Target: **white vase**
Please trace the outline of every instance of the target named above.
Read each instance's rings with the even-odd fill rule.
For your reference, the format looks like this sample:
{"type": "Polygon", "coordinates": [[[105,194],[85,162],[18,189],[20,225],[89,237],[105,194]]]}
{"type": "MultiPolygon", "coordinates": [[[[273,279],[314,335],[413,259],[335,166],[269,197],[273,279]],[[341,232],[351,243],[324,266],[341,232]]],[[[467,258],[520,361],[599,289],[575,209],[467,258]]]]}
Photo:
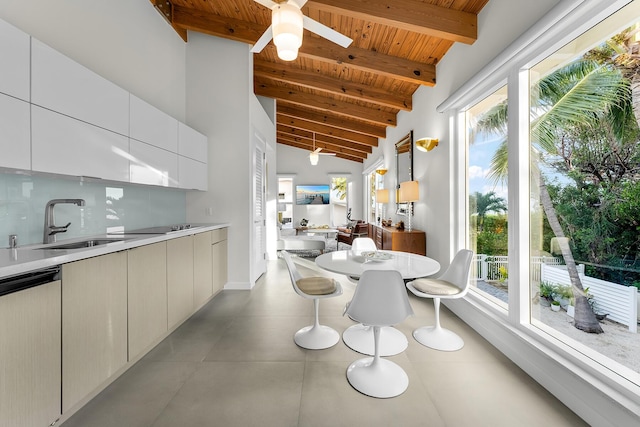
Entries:
{"type": "Polygon", "coordinates": [[[573,305],[569,305],[566,307],[567,313],[567,315],[573,318],[574,316],[575,311],[575,307],[573,305]]]}

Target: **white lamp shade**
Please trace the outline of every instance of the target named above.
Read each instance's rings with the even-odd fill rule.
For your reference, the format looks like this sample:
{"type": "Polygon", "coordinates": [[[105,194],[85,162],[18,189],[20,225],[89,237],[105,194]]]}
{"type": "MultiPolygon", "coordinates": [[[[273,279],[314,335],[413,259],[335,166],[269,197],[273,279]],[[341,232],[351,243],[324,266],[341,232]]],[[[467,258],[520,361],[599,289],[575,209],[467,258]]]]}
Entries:
{"type": "Polygon", "coordinates": [[[302,43],[303,29],[303,15],[297,5],[289,3],[283,3],[273,9],[272,18],[273,39],[277,49],[277,53],[279,58],[285,61],[291,61],[296,59],[299,49],[302,43]]]}
{"type": "Polygon", "coordinates": [[[389,201],[389,190],[387,189],[380,189],[376,191],[376,197],[377,203],[388,203],[389,201]]]}
{"type": "Polygon", "coordinates": [[[311,165],[315,165],[314,166],[318,164],[319,156],[319,154],[314,151],[309,154],[309,158],[311,165]]]}
{"type": "Polygon", "coordinates": [[[419,200],[419,185],[418,181],[407,181],[400,184],[399,197],[399,202],[414,202],[419,200]]]}

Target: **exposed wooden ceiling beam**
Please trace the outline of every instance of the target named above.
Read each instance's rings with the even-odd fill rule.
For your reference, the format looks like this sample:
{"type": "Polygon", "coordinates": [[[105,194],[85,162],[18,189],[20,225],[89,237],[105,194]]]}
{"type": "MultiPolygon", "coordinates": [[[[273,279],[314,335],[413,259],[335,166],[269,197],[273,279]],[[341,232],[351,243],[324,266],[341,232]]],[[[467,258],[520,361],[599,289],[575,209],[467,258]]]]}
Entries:
{"type": "Polygon", "coordinates": [[[192,8],[173,6],[172,20],[171,22],[173,26],[214,36],[225,38],[250,44],[254,44],[266,29],[263,26],[250,22],[222,16],[192,8]]]}
{"type": "Polygon", "coordinates": [[[305,138],[301,136],[294,135],[283,132],[277,132],[276,136],[278,140],[287,140],[301,144],[305,144],[306,148],[311,151],[317,148],[322,148],[326,152],[341,153],[347,155],[364,159],[367,157],[367,153],[351,149],[342,145],[338,145],[325,142],[320,138],[316,138],[314,146],[313,139],[305,138]]]}
{"type": "MultiPolygon", "coordinates": [[[[366,155],[372,152],[372,146],[371,146],[353,141],[346,140],[332,136],[317,134],[316,137],[316,141],[318,141],[343,147],[362,153],[366,155]]],[[[281,123],[276,124],[276,131],[279,133],[287,134],[293,137],[299,137],[312,140],[313,136],[313,131],[308,130],[308,129],[292,127],[281,123]]]]}
{"type": "MultiPolygon", "coordinates": [[[[385,76],[402,81],[421,85],[434,86],[436,82],[436,69],[435,65],[383,54],[365,49],[351,47],[343,48],[328,40],[305,33],[302,45],[299,50],[299,56],[322,61],[341,64],[362,71],[385,76]]],[[[267,48],[276,49],[269,44],[267,48]]]]}
{"type": "MultiPolygon", "coordinates": [[[[308,148],[303,144],[289,140],[285,139],[276,139],[279,144],[287,145],[293,147],[307,150],[308,148]]],[[[362,163],[363,159],[359,157],[350,156],[346,154],[342,153],[336,153],[336,157],[341,158],[352,161],[362,163]]]]}
{"type": "Polygon", "coordinates": [[[386,138],[386,126],[371,124],[346,118],[342,116],[335,115],[330,112],[321,112],[314,110],[310,110],[282,100],[277,101],[277,113],[284,115],[334,127],[349,130],[378,138],[386,138]]]}
{"type": "Polygon", "coordinates": [[[276,99],[282,99],[300,105],[323,111],[331,111],[336,114],[349,117],[353,117],[363,121],[390,126],[396,126],[397,120],[396,116],[397,112],[389,112],[379,109],[361,106],[351,103],[300,91],[291,88],[274,85],[270,80],[254,79],[254,94],[276,99]]]}
{"type": "MultiPolygon", "coordinates": [[[[435,82],[436,70],[434,65],[382,54],[365,49],[350,47],[345,49],[325,39],[313,36],[306,32],[304,38],[302,46],[299,51],[300,56],[327,62],[341,64],[361,70],[416,84],[434,86],[435,82]]],[[[188,8],[173,6],[172,24],[176,27],[252,44],[256,42],[265,30],[265,26],[245,21],[220,16],[210,13],[188,8]]],[[[271,43],[265,49],[275,49],[271,43]]]]}
{"type": "Polygon", "coordinates": [[[335,128],[303,120],[298,118],[294,118],[278,114],[276,118],[276,123],[282,125],[305,130],[319,134],[333,137],[347,141],[349,141],[371,147],[378,147],[378,140],[377,138],[349,131],[344,129],[335,128]]]}
{"type": "Polygon", "coordinates": [[[400,110],[411,111],[412,105],[412,97],[406,97],[370,86],[330,77],[311,70],[305,70],[280,62],[272,62],[255,59],[254,64],[254,76],[265,78],[326,92],[335,95],[372,103],[400,110]]]}
{"type": "Polygon", "coordinates": [[[477,14],[455,10],[415,0],[309,0],[306,6],[317,10],[335,13],[346,16],[373,22],[431,36],[468,44],[473,44],[477,38],[477,14]]]}

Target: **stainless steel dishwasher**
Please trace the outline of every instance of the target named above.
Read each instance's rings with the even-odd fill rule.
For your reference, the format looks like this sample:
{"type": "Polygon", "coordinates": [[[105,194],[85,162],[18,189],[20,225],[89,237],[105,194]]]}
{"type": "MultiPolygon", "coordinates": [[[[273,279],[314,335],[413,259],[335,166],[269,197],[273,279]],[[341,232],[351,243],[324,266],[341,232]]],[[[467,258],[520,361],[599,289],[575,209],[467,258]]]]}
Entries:
{"type": "Polygon", "coordinates": [[[0,296],[8,294],[44,284],[60,279],[60,265],[53,266],[27,272],[16,275],[5,277],[0,279],[0,296]]]}

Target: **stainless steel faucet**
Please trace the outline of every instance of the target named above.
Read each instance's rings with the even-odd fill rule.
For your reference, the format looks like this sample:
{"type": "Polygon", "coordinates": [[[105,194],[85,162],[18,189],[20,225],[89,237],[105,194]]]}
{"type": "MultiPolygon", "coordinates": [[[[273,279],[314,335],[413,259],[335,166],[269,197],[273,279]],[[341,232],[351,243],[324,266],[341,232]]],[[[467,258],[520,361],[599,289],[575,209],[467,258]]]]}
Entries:
{"type": "Polygon", "coordinates": [[[84,206],[86,202],[82,199],[54,199],[47,202],[45,209],[45,211],[43,241],[44,244],[55,242],[57,233],[66,232],[71,223],[68,223],[64,226],[54,226],[54,206],[57,204],[74,204],[78,206],[84,206]]]}

